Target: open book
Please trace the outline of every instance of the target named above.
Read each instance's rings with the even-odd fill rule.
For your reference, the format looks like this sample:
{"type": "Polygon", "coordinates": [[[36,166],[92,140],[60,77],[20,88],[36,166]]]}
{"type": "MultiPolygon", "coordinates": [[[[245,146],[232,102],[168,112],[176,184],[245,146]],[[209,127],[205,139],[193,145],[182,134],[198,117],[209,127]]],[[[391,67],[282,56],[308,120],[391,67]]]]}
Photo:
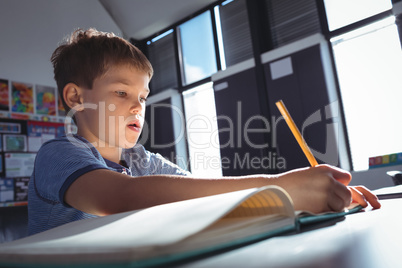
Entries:
{"type": "MultiPolygon", "coordinates": [[[[98,265],[115,267],[120,266],[146,266],[160,265],[234,247],[280,234],[296,230],[299,223],[297,214],[294,210],[291,199],[285,191],[278,187],[272,186],[250,189],[211,196],[166,204],[140,210],[73,222],[35,235],[0,245],[0,267],[53,267],[69,265],[98,265]]],[[[351,212],[351,211],[321,215],[304,215],[305,223],[341,216],[351,212]]]]}

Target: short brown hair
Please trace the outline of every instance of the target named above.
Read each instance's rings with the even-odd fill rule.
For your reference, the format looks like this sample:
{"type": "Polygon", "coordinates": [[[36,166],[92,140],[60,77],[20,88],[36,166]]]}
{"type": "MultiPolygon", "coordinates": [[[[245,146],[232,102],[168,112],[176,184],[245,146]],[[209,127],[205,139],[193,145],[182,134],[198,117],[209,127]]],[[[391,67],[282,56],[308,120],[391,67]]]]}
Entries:
{"type": "Polygon", "coordinates": [[[143,53],[131,43],[111,33],[102,32],[92,28],[85,31],[81,29],[74,31],[53,53],[51,59],[54,70],[54,76],[63,105],[67,113],[70,109],[63,98],[63,88],[69,83],[73,83],[88,89],[92,88],[94,80],[106,73],[109,68],[120,64],[128,64],[133,67],[148,74],[151,79],[153,73],[153,69],[150,63],[143,53]]]}

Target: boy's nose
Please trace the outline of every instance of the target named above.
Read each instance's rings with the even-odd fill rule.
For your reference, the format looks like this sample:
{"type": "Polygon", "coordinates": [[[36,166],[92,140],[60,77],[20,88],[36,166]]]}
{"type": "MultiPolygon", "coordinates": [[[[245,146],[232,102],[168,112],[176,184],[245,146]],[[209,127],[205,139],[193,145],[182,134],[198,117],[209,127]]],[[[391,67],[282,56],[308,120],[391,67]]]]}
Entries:
{"type": "Polygon", "coordinates": [[[141,113],[143,109],[143,108],[140,102],[138,101],[137,101],[131,106],[130,111],[131,113],[136,114],[141,114],[141,113]]]}

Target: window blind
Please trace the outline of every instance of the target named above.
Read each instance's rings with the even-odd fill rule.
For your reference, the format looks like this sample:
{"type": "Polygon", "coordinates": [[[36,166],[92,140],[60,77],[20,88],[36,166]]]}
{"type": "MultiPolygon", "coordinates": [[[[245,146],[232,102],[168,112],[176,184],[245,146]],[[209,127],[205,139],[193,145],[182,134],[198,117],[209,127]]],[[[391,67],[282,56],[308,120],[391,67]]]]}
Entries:
{"type": "Polygon", "coordinates": [[[222,36],[225,54],[226,65],[230,66],[243,61],[249,59],[253,56],[251,38],[246,4],[246,0],[236,0],[219,7],[220,16],[221,20],[222,36]]]}
{"type": "Polygon", "coordinates": [[[316,0],[265,0],[266,4],[268,19],[270,24],[270,28],[272,36],[273,47],[275,48],[322,31],[321,28],[316,4],[316,0]]]}
{"type": "Polygon", "coordinates": [[[148,45],[148,56],[151,63],[154,69],[154,75],[150,83],[151,91],[152,94],[161,92],[166,89],[177,88],[178,85],[177,80],[177,72],[175,56],[176,55],[174,45],[174,34],[170,33],[162,38],[157,40],[153,42],[148,45]]]}

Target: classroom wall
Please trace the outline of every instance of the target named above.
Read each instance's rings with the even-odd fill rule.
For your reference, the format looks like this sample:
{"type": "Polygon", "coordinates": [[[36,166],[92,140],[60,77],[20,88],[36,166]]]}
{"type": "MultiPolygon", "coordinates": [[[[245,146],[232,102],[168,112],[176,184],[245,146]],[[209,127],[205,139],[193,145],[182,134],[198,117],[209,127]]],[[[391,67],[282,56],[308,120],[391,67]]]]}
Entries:
{"type": "MultiPolygon", "coordinates": [[[[0,19],[0,79],[6,79],[12,81],[56,87],[53,77],[53,72],[50,60],[51,55],[61,40],[75,29],[80,27],[85,28],[93,27],[103,31],[111,31],[120,36],[122,32],[97,0],[24,0],[1,0],[0,5],[1,14],[0,19]]],[[[27,234],[27,207],[12,207],[6,208],[0,207],[0,243],[22,237],[27,234]]]]}
{"type": "Polygon", "coordinates": [[[1,14],[0,19],[0,78],[21,82],[51,86],[56,86],[53,77],[53,72],[50,59],[52,53],[62,39],[76,28],[84,28],[93,27],[103,31],[112,31],[121,36],[121,31],[105,10],[98,0],[67,0],[1,0],[0,5],[1,14]]]}

